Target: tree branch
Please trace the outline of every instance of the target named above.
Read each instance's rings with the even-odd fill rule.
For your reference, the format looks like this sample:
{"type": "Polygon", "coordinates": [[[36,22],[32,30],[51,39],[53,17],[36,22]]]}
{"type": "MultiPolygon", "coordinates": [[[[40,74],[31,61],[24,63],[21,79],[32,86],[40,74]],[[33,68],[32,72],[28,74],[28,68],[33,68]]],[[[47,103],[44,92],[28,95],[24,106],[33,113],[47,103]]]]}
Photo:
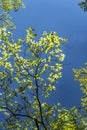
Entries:
{"type": "MultiPolygon", "coordinates": [[[[38,94],[39,90],[39,87],[36,76],[35,77],[36,90],[36,96],[39,106],[40,113],[41,119],[42,124],[45,130],[47,130],[46,126],[45,126],[43,118],[42,111],[41,103],[39,99],[39,92],[38,94]]],[[[36,69],[36,75],[38,70],[38,65],[36,69]]]]}

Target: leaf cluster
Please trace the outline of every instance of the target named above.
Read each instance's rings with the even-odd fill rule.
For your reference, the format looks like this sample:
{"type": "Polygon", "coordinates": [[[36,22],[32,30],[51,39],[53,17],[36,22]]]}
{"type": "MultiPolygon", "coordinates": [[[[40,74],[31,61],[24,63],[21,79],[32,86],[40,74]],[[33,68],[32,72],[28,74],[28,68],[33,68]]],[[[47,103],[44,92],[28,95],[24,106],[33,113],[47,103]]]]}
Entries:
{"type": "Polygon", "coordinates": [[[0,0],[0,8],[5,12],[2,14],[0,14],[0,21],[1,19],[0,28],[0,111],[4,118],[0,123],[0,128],[4,130],[60,130],[85,130],[87,126],[87,89],[87,63],[85,64],[85,68],[77,69],[73,69],[74,75],[75,75],[75,79],[79,82],[81,89],[83,93],[83,97],[81,99],[82,103],[82,107],[80,108],[73,107],[68,110],[66,108],[62,107],[60,103],[56,105],[49,104],[48,99],[50,98],[51,92],[55,91],[59,80],[62,76],[63,63],[65,56],[62,50],[62,45],[67,42],[67,39],[57,36],[56,32],[52,32],[48,33],[44,31],[42,35],[38,40],[35,40],[37,34],[34,33],[34,29],[31,27],[26,30],[26,35],[23,39],[18,37],[18,40],[13,39],[13,33],[11,32],[11,28],[13,28],[13,24],[11,23],[8,15],[8,11],[13,10],[18,11],[19,6],[24,7],[22,0],[0,0]],[[10,27],[10,31],[9,32],[8,27],[10,27]]]}
{"type": "Polygon", "coordinates": [[[87,11],[87,0],[84,1],[79,3],[78,5],[85,11],[87,11]]]}

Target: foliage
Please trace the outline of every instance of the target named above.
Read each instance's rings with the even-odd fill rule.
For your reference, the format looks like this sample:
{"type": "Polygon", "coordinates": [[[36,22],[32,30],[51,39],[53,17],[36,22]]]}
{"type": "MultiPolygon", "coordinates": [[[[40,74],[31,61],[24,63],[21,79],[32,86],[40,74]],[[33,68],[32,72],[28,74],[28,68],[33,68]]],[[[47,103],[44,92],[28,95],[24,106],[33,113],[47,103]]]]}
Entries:
{"type": "Polygon", "coordinates": [[[45,32],[43,33],[41,38],[36,42],[33,37],[37,36],[33,33],[32,34],[33,29],[31,28],[27,29],[26,31],[27,33],[25,38],[20,40],[20,37],[16,43],[15,42],[12,37],[12,33],[7,31],[6,28],[1,28],[0,31],[0,43],[1,41],[0,48],[1,52],[0,65],[0,84],[1,88],[0,99],[1,102],[0,107],[0,111],[5,113],[5,121],[7,122],[2,122],[0,123],[3,129],[11,129],[15,130],[16,129],[20,130],[21,129],[25,130],[30,129],[43,129],[47,130],[50,129],[55,130],[59,129],[68,130],[72,129],[75,130],[79,129],[79,130],[84,128],[82,121],[84,121],[77,109],[74,107],[69,110],[65,110],[67,109],[61,107],[59,103],[57,104],[59,105],[51,105],[45,100],[50,96],[50,92],[55,90],[55,84],[58,79],[61,78],[62,74],[61,69],[62,69],[62,65],[61,63],[64,59],[64,54],[62,53],[61,46],[61,41],[65,42],[67,40],[57,36],[55,32],[50,32],[52,33],[48,34],[45,32]]]}
{"type": "Polygon", "coordinates": [[[85,10],[83,11],[87,11],[87,0],[84,1],[79,3],[78,5],[83,9],[85,10]]]}
{"type": "Polygon", "coordinates": [[[0,20],[2,21],[0,24],[0,80],[0,112],[5,115],[2,116],[5,118],[1,120],[0,125],[1,129],[6,130],[83,130],[86,128],[87,124],[86,114],[87,110],[87,67],[85,68],[77,69],[73,69],[75,75],[75,79],[79,81],[81,88],[83,92],[83,98],[81,99],[82,103],[82,108],[79,109],[75,107],[70,108],[70,110],[65,109],[67,108],[62,107],[60,103],[56,105],[49,104],[48,99],[49,99],[52,92],[55,91],[57,85],[59,80],[62,76],[62,71],[64,58],[65,56],[62,51],[62,44],[67,42],[67,40],[63,38],[57,36],[56,32],[52,32],[48,34],[47,32],[44,32],[40,38],[36,41],[35,39],[37,35],[37,34],[34,33],[34,29],[31,27],[26,30],[26,34],[25,38],[21,39],[20,37],[16,42],[14,38],[13,40],[12,32],[8,30],[9,24],[11,28],[14,25],[10,24],[10,21],[6,23],[7,19],[9,19],[8,15],[8,11],[11,9],[17,11],[19,6],[23,5],[22,4],[20,0],[1,0],[0,3],[0,9],[4,9],[4,16],[2,13],[0,16],[0,20]]]}
{"type": "Polygon", "coordinates": [[[20,6],[25,7],[22,1],[23,0],[0,0],[0,9],[3,9],[4,11],[8,11],[12,9],[15,11],[18,11],[18,7],[20,6]]]}
{"type": "Polygon", "coordinates": [[[3,27],[7,28],[11,30],[15,29],[15,25],[14,25],[12,21],[11,23],[12,18],[10,16],[8,12],[3,12],[1,13],[0,14],[0,27],[2,28],[3,27]]]}
{"type": "Polygon", "coordinates": [[[10,9],[11,10],[14,10],[15,12],[18,11],[19,6],[21,6],[23,9],[25,6],[22,1],[23,0],[0,0],[0,11],[1,9],[0,14],[0,27],[5,27],[11,30],[15,29],[15,26],[11,20],[12,19],[9,14],[10,9]]]}
{"type": "Polygon", "coordinates": [[[85,68],[77,69],[73,69],[75,77],[75,79],[79,82],[80,86],[81,89],[83,93],[83,97],[81,99],[82,104],[82,108],[84,116],[82,118],[83,121],[85,126],[87,127],[87,63],[85,63],[85,68]]]}
{"type": "Polygon", "coordinates": [[[17,127],[21,128],[23,126],[18,125],[18,123],[20,120],[24,124],[23,128],[23,130],[26,123],[26,121],[21,119],[18,120],[18,115],[21,116],[27,117],[30,119],[28,120],[26,119],[28,123],[26,127],[28,128],[28,127],[33,129],[33,125],[35,124],[37,128],[40,127],[47,129],[45,128],[48,126],[46,121],[48,120],[48,123],[50,120],[48,119],[52,118],[52,107],[47,104],[44,99],[45,98],[49,97],[50,93],[48,92],[55,90],[54,82],[55,84],[57,80],[57,79],[61,78],[62,74],[61,70],[62,66],[61,62],[64,60],[64,54],[62,53],[61,46],[61,42],[66,40],[57,36],[55,32],[52,32],[48,35],[45,31],[42,36],[37,42],[32,39],[36,36],[30,32],[34,29],[30,28],[26,30],[27,34],[25,38],[21,39],[19,38],[17,44],[12,38],[12,33],[7,31],[6,28],[1,28],[0,31],[0,43],[1,41],[0,48],[1,52],[0,65],[0,84],[2,93],[1,94],[1,105],[0,107],[2,112],[4,110],[5,115],[6,113],[6,120],[8,124],[6,127],[9,129],[17,127]],[[25,51],[24,52],[22,51],[22,47],[23,47],[25,51]],[[17,126],[16,125],[16,124],[14,125],[17,121],[17,126]],[[60,62],[60,63],[56,63],[56,62],[60,62]]]}
{"type": "Polygon", "coordinates": [[[75,69],[73,70],[75,75],[75,79],[78,80],[79,83],[84,96],[81,100],[82,101],[82,105],[85,109],[87,112],[87,63],[85,63],[85,68],[77,69],[75,69]]]}

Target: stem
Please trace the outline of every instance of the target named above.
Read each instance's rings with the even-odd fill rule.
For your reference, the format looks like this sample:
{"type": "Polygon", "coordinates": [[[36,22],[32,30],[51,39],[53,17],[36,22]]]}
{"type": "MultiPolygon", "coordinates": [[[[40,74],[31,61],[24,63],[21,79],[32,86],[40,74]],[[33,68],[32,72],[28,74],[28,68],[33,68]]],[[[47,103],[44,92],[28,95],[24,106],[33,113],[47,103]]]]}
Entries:
{"type": "Polygon", "coordinates": [[[33,117],[26,114],[21,114],[17,113],[19,114],[13,112],[13,111],[6,106],[7,107],[4,107],[0,106],[0,108],[5,109],[7,109],[13,116],[18,117],[16,116],[22,117],[26,117],[31,119],[34,120],[38,130],[40,130],[39,127],[38,123],[42,124],[42,122],[41,122],[35,118],[33,118],[33,117]]]}
{"type": "MultiPolygon", "coordinates": [[[[39,99],[39,87],[36,76],[35,77],[36,90],[36,97],[39,105],[40,115],[42,124],[45,130],[47,130],[47,129],[44,122],[43,118],[42,111],[41,103],[39,99]]],[[[38,66],[36,69],[36,73],[37,75],[38,66]]]]}

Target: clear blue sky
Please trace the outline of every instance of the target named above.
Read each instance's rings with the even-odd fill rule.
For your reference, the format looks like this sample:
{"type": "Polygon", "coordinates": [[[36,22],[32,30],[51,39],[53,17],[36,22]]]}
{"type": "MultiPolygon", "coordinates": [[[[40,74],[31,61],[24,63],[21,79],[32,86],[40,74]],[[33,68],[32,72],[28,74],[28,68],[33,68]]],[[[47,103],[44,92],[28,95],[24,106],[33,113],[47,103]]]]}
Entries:
{"type": "Polygon", "coordinates": [[[25,36],[25,30],[30,26],[31,26],[35,29],[38,36],[41,36],[42,32],[45,31],[49,32],[52,31],[56,31],[59,36],[66,38],[68,38],[68,42],[63,48],[63,50],[66,56],[65,62],[64,63],[63,76],[59,83],[56,87],[56,91],[52,94],[51,101],[51,102],[55,102],[55,103],[59,101],[61,102],[63,106],[67,107],[67,108],[74,105],[80,105],[80,101],[79,99],[81,95],[81,90],[80,92],[79,84],[75,81],[74,80],[74,76],[72,70],[72,68],[79,68],[84,66],[84,64],[87,60],[87,12],[84,12],[79,6],[78,8],[78,3],[82,0],[24,0],[26,7],[26,9],[20,9],[17,13],[13,13],[13,11],[11,14],[13,18],[14,23],[15,23],[17,28],[14,32],[14,37],[16,38],[25,36]]]}

